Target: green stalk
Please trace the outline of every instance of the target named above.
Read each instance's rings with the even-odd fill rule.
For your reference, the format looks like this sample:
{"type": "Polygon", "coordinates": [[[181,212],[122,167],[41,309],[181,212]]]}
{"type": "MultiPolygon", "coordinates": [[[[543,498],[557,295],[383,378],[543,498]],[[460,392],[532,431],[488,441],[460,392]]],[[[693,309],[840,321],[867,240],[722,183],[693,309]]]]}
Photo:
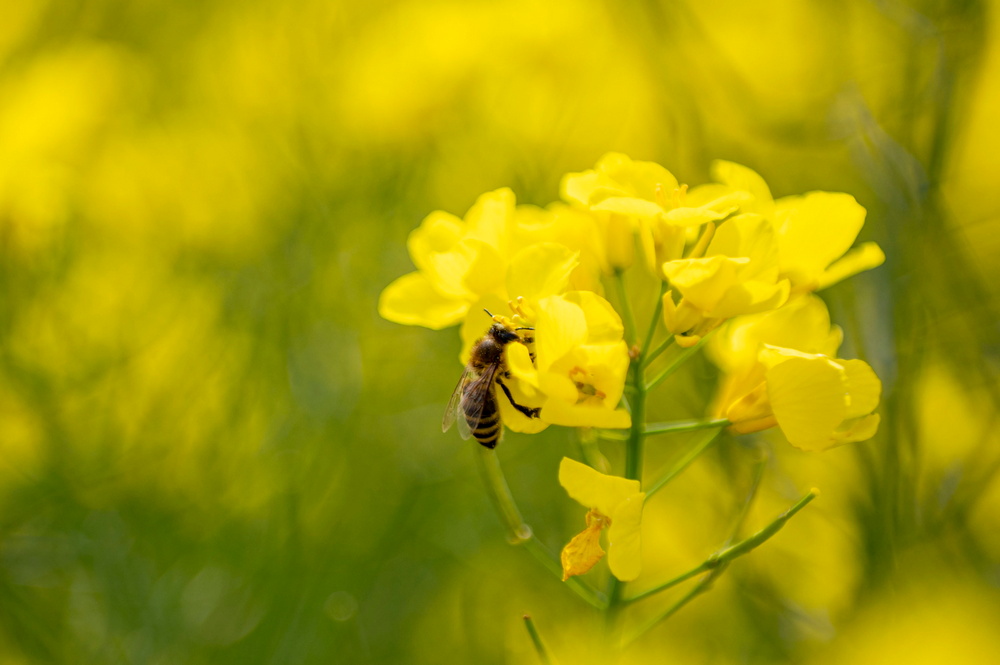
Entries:
{"type": "Polygon", "coordinates": [[[694,345],[679,352],[673,360],[653,379],[645,387],[646,391],[651,391],[679,369],[681,365],[703,346],[711,333],[704,336],[694,345]]]}
{"type": "Polygon", "coordinates": [[[524,615],[523,618],[527,630],[537,652],[540,660],[543,665],[551,665],[552,662],[536,628],[533,619],[528,615],[524,615]]]}
{"type": "Polygon", "coordinates": [[[718,428],[724,427],[730,424],[726,418],[703,421],[680,421],[661,423],[656,423],[644,426],[643,434],[646,436],[668,433],[674,433],[694,431],[703,429],[718,428]]]}
{"type": "Polygon", "coordinates": [[[479,452],[476,456],[480,473],[491,499],[506,530],[508,541],[512,544],[520,544],[531,539],[533,534],[531,528],[524,521],[511,493],[500,465],[495,450],[478,445],[474,447],[479,452]]]}
{"type": "Polygon", "coordinates": [[[721,430],[716,430],[709,433],[700,441],[680,460],[663,476],[658,480],[646,491],[647,499],[656,493],[681,473],[713,444],[721,430]]]}
{"type": "MultiPolygon", "coordinates": [[[[491,500],[506,529],[508,540],[511,544],[522,545],[547,568],[561,579],[562,575],[562,567],[558,559],[533,533],[529,525],[525,523],[510,491],[495,451],[478,445],[476,458],[481,475],[491,500]]],[[[566,581],[566,585],[592,606],[602,610],[608,606],[607,597],[579,578],[573,577],[566,581]]]]}

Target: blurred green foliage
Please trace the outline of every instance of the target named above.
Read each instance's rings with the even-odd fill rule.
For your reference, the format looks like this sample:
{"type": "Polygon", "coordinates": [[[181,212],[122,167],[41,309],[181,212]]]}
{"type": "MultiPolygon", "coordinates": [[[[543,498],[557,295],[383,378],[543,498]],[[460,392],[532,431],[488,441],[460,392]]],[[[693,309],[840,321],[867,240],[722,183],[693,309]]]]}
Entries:
{"type": "MultiPolygon", "coordinates": [[[[386,283],[408,270],[405,236],[432,209],[463,213],[480,192],[509,184],[529,204],[553,201],[561,174],[588,168],[609,149],[660,162],[688,183],[704,182],[713,157],[743,162],[764,175],[777,195],[820,189],[851,192],[870,211],[864,235],[886,249],[887,265],[824,293],[854,355],[868,359],[886,383],[879,437],[814,457],[777,442],[754,523],[763,524],[800,491],[816,484],[824,495],[763,549],[734,565],[713,591],[626,651],[623,662],[987,662],[999,659],[1000,465],[997,300],[1000,198],[995,176],[1000,145],[1000,5],[971,0],[629,3],[581,0],[478,2],[211,2],[36,0],[5,5],[0,49],[0,663],[528,663],[534,658],[520,616],[530,611],[552,653],[563,662],[608,662],[588,638],[599,617],[508,544],[476,477],[468,444],[439,433],[440,415],[459,372],[458,335],[397,326],[376,318],[375,300],[386,283]]],[[[720,544],[748,484],[750,451],[728,439],[647,505],[646,568],[651,580],[669,577],[700,561],[720,544]]],[[[553,429],[535,437],[509,435],[499,451],[527,519],[554,549],[580,528],[578,510],[555,483],[559,458],[579,453],[574,432],[553,429]]],[[[700,416],[713,386],[708,365],[697,365],[653,409],[651,420],[700,416]]],[[[650,441],[649,469],[665,467],[682,454],[696,434],[650,441]]],[[[668,598],[637,605],[634,619],[654,614],[668,598]]]]}

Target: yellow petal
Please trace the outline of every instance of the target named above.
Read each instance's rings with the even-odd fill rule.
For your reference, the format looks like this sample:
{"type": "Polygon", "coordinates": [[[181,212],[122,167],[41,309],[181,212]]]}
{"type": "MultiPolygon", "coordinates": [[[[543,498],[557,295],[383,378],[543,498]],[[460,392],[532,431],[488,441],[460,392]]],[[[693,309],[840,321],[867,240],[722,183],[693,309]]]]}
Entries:
{"type": "Polygon", "coordinates": [[[866,212],[851,195],[842,193],[812,192],[801,196],[784,197],[776,203],[775,218],[782,273],[790,277],[794,284],[815,284],[828,266],[843,255],[852,245],[864,223],[866,212]]]}
{"type": "Polygon", "coordinates": [[[559,399],[549,399],[542,408],[541,418],[549,423],[569,427],[597,427],[607,429],[627,429],[632,425],[629,413],[622,409],[613,409],[600,406],[588,406],[569,402],[559,399]]]}
{"type": "Polygon", "coordinates": [[[861,272],[880,266],[885,260],[885,254],[875,242],[866,242],[848,251],[843,257],[836,261],[819,277],[816,288],[822,289],[861,272]]]}
{"type": "Polygon", "coordinates": [[[733,218],[720,225],[706,251],[708,257],[719,255],[729,257],[742,257],[749,259],[746,277],[757,276],[778,266],[778,245],[771,222],[765,218],[757,215],[745,214],[733,218]]]}
{"type": "MultiPolygon", "coordinates": [[[[549,423],[540,418],[529,418],[513,407],[501,389],[496,386],[495,391],[498,402],[500,417],[502,425],[513,431],[523,433],[536,433],[546,429],[549,423]]],[[[522,390],[523,384],[519,381],[505,381],[514,398],[520,405],[530,408],[535,408],[540,406],[541,395],[530,396],[522,390]]]]}
{"type": "Polygon", "coordinates": [[[468,238],[459,243],[459,247],[467,258],[464,274],[461,279],[462,286],[470,293],[480,295],[502,291],[503,282],[502,277],[506,268],[506,264],[494,246],[479,240],[468,238]]]}
{"type": "Polygon", "coordinates": [[[589,206],[592,194],[600,182],[600,175],[593,171],[587,171],[580,173],[569,173],[564,176],[561,182],[560,189],[561,195],[563,199],[571,203],[576,203],[583,206],[589,206]]]}
{"type": "Polygon", "coordinates": [[[718,211],[705,207],[682,207],[670,210],[664,215],[664,219],[672,225],[685,227],[698,226],[727,217],[736,208],[734,207],[718,211]]]}
{"type": "Polygon", "coordinates": [[[663,213],[663,209],[657,204],[653,202],[638,198],[630,197],[608,197],[598,203],[593,205],[591,209],[622,215],[641,218],[652,217],[663,213]]]}
{"type": "Polygon", "coordinates": [[[614,510],[627,499],[640,493],[640,481],[603,474],[580,462],[564,457],[560,463],[559,474],[559,482],[571,497],[583,506],[594,509],[613,518],[614,510]]]}
{"type": "Polygon", "coordinates": [[[561,553],[561,560],[563,571],[563,582],[570,578],[568,577],[584,574],[590,570],[606,554],[600,545],[600,535],[605,523],[603,517],[592,518],[589,512],[587,518],[587,527],[573,538],[563,549],[561,553]]]}
{"type": "Polygon", "coordinates": [[[663,308],[663,318],[666,329],[671,333],[678,334],[686,332],[690,330],[703,320],[699,311],[683,298],[678,305],[673,302],[672,291],[667,291],[662,298],[663,308]]]}
{"type": "MultiPolygon", "coordinates": [[[[575,384],[567,375],[550,371],[544,371],[538,373],[540,390],[551,398],[548,402],[559,402],[573,404],[578,400],[579,393],[575,384]]],[[[549,419],[549,414],[547,413],[542,416],[546,421],[555,424],[564,424],[549,419]]]]}
{"type": "Polygon", "coordinates": [[[512,343],[507,346],[505,359],[507,367],[512,376],[520,382],[525,390],[530,396],[535,396],[529,389],[540,391],[539,376],[537,370],[531,362],[529,350],[525,345],[518,343],[512,343]]]}
{"type": "Polygon", "coordinates": [[[673,288],[677,289],[689,303],[701,310],[706,311],[713,309],[731,287],[737,284],[738,268],[749,261],[744,258],[730,258],[722,256],[714,256],[710,258],[694,259],[684,259],[667,262],[663,265],[663,270],[673,288]]]}
{"type": "Polygon", "coordinates": [[[396,279],[383,290],[380,296],[378,307],[379,314],[385,319],[398,323],[409,325],[418,325],[437,330],[459,323],[466,314],[469,307],[469,301],[444,295],[435,290],[426,276],[418,272],[414,272],[396,279]]]}
{"type": "Polygon", "coordinates": [[[426,269],[428,257],[432,254],[451,251],[462,238],[463,228],[461,220],[453,215],[442,211],[435,211],[426,217],[418,228],[411,232],[407,240],[408,251],[415,266],[421,270],[426,269]]]}
{"type": "Polygon", "coordinates": [[[862,360],[853,359],[844,361],[837,361],[843,366],[846,376],[847,388],[850,400],[846,418],[858,418],[869,414],[877,408],[881,393],[881,382],[871,367],[862,360]]]}
{"type": "Polygon", "coordinates": [[[513,192],[508,188],[502,188],[491,192],[483,193],[465,216],[466,223],[470,237],[480,240],[496,248],[502,255],[506,255],[507,247],[507,237],[515,219],[515,198],[513,192]]]}
{"type": "Polygon", "coordinates": [[[741,315],[753,314],[776,309],[786,302],[790,292],[789,280],[782,280],[776,284],[759,281],[750,281],[735,285],[727,291],[714,307],[703,313],[708,318],[729,318],[741,315]]]}
{"type": "Polygon", "coordinates": [[[848,443],[867,440],[871,438],[876,434],[880,422],[880,418],[878,414],[871,414],[862,418],[849,420],[843,424],[834,434],[834,438],[831,447],[848,443]]]}
{"type": "Polygon", "coordinates": [[[733,189],[745,191],[753,197],[753,201],[747,201],[740,206],[742,210],[767,216],[772,213],[774,205],[771,193],[766,183],[761,176],[754,171],[746,167],[735,163],[717,159],[712,165],[711,169],[712,177],[716,180],[727,185],[733,189]]]}
{"type": "Polygon", "coordinates": [[[608,530],[608,563],[612,574],[621,581],[630,581],[636,579],[641,571],[641,519],[645,493],[639,493],[628,498],[618,506],[611,517],[611,523],[608,530]]]}
{"type": "Polygon", "coordinates": [[[800,357],[791,357],[769,369],[767,375],[768,394],[774,414],[782,431],[793,446],[806,450],[817,451],[828,447],[832,434],[845,418],[849,407],[843,370],[841,366],[825,358],[800,357]]]}
{"type": "Polygon", "coordinates": [[[579,263],[579,254],[560,244],[554,243],[536,243],[517,252],[511,260],[507,276],[507,291],[512,298],[522,297],[533,300],[561,293],[566,289],[572,272],[579,263]]]}
{"type": "Polygon", "coordinates": [[[608,301],[593,292],[585,291],[575,291],[564,294],[563,298],[568,302],[578,305],[583,312],[585,318],[587,330],[586,344],[615,343],[622,340],[624,330],[621,318],[608,301]]]}
{"type": "Polygon", "coordinates": [[[622,215],[608,214],[605,229],[605,248],[607,262],[610,267],[617,270],[624,270],[630,267],[634,261],[635,247],[635,226],[629,218],[622,215]]]}
{"type": "Polygon", "coordinates": [[[555,296],[546,298],[539,302],[535,329],[537,367],[541,370],[545,370],[573,349],[583,343],[587,337],[587,329],[586,318],[580,306],[561,297],[555,296]]]}
{"type": "Polygon", "coordinates": [[[824,302],[816,296],[809,295],[791,300],[778,309],[758,314],[742,316],[727,323],[708,341],[707,352],[713,363],[729,373],[757,363],[758,352],[763,344],[789,348],[809,353],[819,353],[834,357],[844,335],[839,327],[831,325],[829,313],[824,302]]]}
{"type": "Polygon", "coordinates": [[[628,194],[651,201],[655,200],[657,186],[669,192],[678,187],[678,183],[676,179],[668,170],[656,163],[643,161],[634,161],[624,154],[618,153],[608,153],[600,159],[596,167],[597,171],[616,183],[628,194]]]}

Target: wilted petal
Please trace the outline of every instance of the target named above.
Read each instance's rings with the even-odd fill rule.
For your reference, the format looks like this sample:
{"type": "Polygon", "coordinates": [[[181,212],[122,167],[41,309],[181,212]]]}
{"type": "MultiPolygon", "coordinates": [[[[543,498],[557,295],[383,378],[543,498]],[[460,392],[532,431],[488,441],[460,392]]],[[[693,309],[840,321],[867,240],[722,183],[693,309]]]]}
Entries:
{"type": "Polygon", "coordinates": [[[600,545],[600,534],[606,523],[606,518],[592,511],[587,514],[587,527],[573,538],[563,549],[560,556],[563,572],[563,582],[573,576],[584,574],[590,570],[606,554],[600,545]]]}

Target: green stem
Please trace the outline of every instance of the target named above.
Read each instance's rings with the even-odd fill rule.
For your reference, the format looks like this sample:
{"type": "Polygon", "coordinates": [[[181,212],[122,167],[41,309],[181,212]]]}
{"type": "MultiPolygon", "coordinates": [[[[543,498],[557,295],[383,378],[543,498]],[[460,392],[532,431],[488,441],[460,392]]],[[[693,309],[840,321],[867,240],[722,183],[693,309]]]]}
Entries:
{"type": "MultiPolygon", "coordinates": [[[[632,402],[631,423],[625,448],[625,478],[641,481],[643,462],[643,447],[646,399],[646,391],[644,387],[644,379],[643,368],[639,358],[633,358],[629,369],[635,390],[632,402]]],[[[614,624],[622,604],[624,589],[624,584],[612,575],[608,594],[609,602],[608,626],[614,624]]]]}
{"type": "Polygon", "coordinates": [[[726,418],[703,421],[680,421],[650,424],[645,426],[643,433],[645,436],[649,436],[658,434],[686,432],[714,428],[719,428],[724,427],[730,424],[726,418]]]}
{"type": "Polygon", "coordinates": [[[552,662],[536,628],[533,619],[528,615],[524,615],[523,618],[527,630],[537,652],[540,660],[543,665],[551,665],[552,662]]]}
{"type": "MultiPolygon", "coordinates": [[[[677,585],[697,575],[710,570],[714,571],[726,566],[735,559],[748,553],[765,542],[776,534],[785,524],[792,517],[802,509],[818,495],[818,490],[812,489],[791,507],[762,529],[749,537],[712,555],[696,567],[664,583],[628,598],[624,602],[630,603],[638,601],[677,585]]],[[[639,634],[643,632],[676,611],[680,607],[673,607],[644,628],[639,634]]],[[[695,596],[690,597],[684,603],[695,596]]]]}
{"type": "Polygon", "coordinates": [[[657,481],[646,491],[647,499],[657,492],[681,473],[713,444],[721,430],[716,430],[709,433],[700,441],[680,460],[663,476],[657,481]]]}
{"type": "Polygon", "coordinates": [[[696,344],[688,348],[684,349],[652,380],[645,387],[646,391],[651,391],[665,380],[681,367],[683,363],[702,347],[711,333],[709,333],[701,338],[696,344]]]}
{"type": "Polygon", "coordinates": [[[675,339],[673,335],[670,335],[652,351],[644,355],[643,362],[644,366],[647,367],[668,348],[674,343],[675,339]]]}
{"type": "MultiPolygon", "coordinates": [[[[561,579],[562,575],[562,567],[558,559],[533,533],[529,525],[525,523],[510,491],[495,451],[476,445],[477,453],[476,457],[481,474],[491,499],[506,529],[509,542],[516,545],[522,545],[548,569],[561,579]]],[[[566,581],[566,585],[592,606],[604,610],[608,605],[607,597],[579,578],[573,577],[566,581]]]]}
{"type": "MultiPolygon", "coordinates": [[[[646,335],[640,350],[644,354],[651,344],[661,318],[663,305],[663,295],[666,290],[666,283],[661,281],[660,290],[660,295],[656,302],[653,315],[646,335]]],[[[642,361],[644,365],[648,365],[648,361],[644,358],[642,361]]],[[[672,336],[668,336],[668,340],[672,340],[672,336]]]]}
{"type": "Polygon", "coordinates": [[[475,447],[478,452],[476,456],[480,473],[493,503],[506,529],[508,541],[512,544],[519,544],[532,539],[532,530],[524,521],[509,488],[499,462],[495,450],[476,445],[475,447]]]}
{"type": "Polygon", "coordinates": [[[631,348],[636,342],[636,326],[634,317],[624,282],[623,271],[616,271],[614,274],[614,280],[620,305],[625,331],[625,339],[631,348]]]}

